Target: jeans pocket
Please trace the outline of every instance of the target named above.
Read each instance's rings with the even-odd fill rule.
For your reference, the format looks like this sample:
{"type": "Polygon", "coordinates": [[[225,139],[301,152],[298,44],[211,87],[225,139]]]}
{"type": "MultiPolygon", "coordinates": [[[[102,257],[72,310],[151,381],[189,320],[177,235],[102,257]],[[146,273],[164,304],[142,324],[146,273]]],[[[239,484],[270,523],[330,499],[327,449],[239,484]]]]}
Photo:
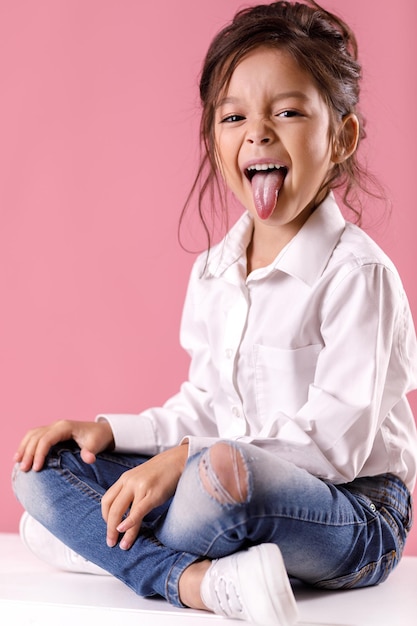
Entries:
{"type": "Polygon", "coordinates": [[[365,504],[376,512],[389,528],[397,544],[399,553],[401,554],[409,531],[411,529],[413,513],[412,506],[412,498],[405,484],[396,476],[389,474],[386,474],[374,477],[358,479],[349,485],[349,491],[355,496],[357,500],[365,504]]]}
{"type": "Polygon", "coordinates": [[[357,571],[329,580],[318,581],[314,586],[322,589],[335,590],[349,589],[376,585],[382,583],[388,577],[399,561],[399,557],[397,552],[394,550],[382,556],[378,561],[368,563],[357,571]]]}

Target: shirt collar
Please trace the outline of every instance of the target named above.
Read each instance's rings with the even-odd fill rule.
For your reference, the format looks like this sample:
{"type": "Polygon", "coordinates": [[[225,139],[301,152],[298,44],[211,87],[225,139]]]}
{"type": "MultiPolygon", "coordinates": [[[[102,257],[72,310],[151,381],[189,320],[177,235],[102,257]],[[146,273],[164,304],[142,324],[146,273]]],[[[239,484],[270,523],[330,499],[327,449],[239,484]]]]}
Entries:
{"type": "MultiPolygon", "coordinates": [[[[287,273],[311,286],[322,274],[345,228],[346,223],[331,192],[324,201],[319,205],[299,231],[269,266],[257,270],[252,274],[253,278],[262,278],[276,270],[287,273]]],[[[246,251],[251,239],[253,228],[253,220],[249,213],[245,212],[238,220],[223,240],[212,249],[205,276],[219,277],[234,265],[240,276],[243,265],[246,270],[246,251]]]]}
{"type": "Polygon", "coordinates": [[[331,193],[317,208],[296,235],[276,258],[272,265],[276,269],[282,271],[299,279],[311,286],[322,274],[345,228],[346,224],[333,195],[331,193]]]}
{"type": "Polygon", "coordinates": [[[205,274],[206,276],[219,277],[232,266],[238,263],[240,266],[244,259],[246,268],[246,251],[251,241],[253,229],[253,219],[249,213],[245,212],[232,227],[221,242],[212,248],[209,255],[209,259],[205,274]]]}

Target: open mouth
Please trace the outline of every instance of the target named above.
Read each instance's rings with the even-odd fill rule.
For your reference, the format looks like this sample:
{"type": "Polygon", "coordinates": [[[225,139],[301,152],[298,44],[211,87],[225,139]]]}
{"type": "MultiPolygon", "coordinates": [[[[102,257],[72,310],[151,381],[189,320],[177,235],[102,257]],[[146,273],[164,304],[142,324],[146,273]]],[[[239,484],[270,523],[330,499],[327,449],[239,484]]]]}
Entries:
{"type": "Polygon", "coordinates": [[[264,163],[260,164],[255,164],[250,166],[245,169],[245,175],[251,183],[254,176],[259,173],[263,175],[271,173],[278,171],[285,177],[287,171],[287,167],[283,166],[272,163],[264,163]]]}
{"type": "Polygon", "coordinates": [[[259,217],[263,220],[268,219],[274,212],[278,197],[288,171],[288,167],[272,163],[256,163],[248,166],[244,171],[245,175],[251,184],[254,204],[259,217]]]}

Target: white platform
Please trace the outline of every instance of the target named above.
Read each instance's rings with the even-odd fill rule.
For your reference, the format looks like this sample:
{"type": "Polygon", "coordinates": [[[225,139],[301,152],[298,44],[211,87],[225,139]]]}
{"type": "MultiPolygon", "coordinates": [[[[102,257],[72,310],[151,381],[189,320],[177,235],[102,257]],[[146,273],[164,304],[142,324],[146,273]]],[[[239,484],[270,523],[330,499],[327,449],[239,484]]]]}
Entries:
{"type": "MultiPolygon", "coordinates": [[[[0,622],[2,626],[114,626],[118,624],[126,626],[238,626],[239,622],[197,611],[176,609],[162,600],[141,599],[119,581],[110,577],[72,574],[55,570],[36,559],[23,545],[17,535],[0,533],[0,622]]],[[[378,587],[342,592],[327,592],[315,591],[301,586],[294,588],[300,612],[300,626],[412,626],[417,623],[417,557],[406,557],[387,581],[378,587]]]]}

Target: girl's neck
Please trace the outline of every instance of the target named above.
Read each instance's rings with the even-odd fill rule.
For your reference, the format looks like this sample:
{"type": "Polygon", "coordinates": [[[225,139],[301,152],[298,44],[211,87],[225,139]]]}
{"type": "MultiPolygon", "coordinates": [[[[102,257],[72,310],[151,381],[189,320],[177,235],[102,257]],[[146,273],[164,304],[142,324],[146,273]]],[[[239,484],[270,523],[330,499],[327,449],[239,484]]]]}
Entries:
{"type": "Polygon", "coordinates": [[[251,240],[247,249],[247,275],[257,269],[270,265],[282,250],[297,233],[300,229],[302,225],[295,222],[288,224],[284,227],[275,227],[255,222],[251,240]]]}
{"type": "Polygon", "coordinates": [[[258,229],[254,228],[251,241],[247,249],[247,272],[248,276],[254,270],[270,265],[279,253],[285,246],[291,238],[278,236],[274,229],[265,229],[267,231],[261,234],[259,231],[264,229],[258,229]],[[269,230],[273,232],[268,232],[269,230]]]}
{"type": "Polygon", "coordinates": [[[257,269],[270,265],[282,250],[298,232],[318,205],[324,199],[324,195],[316,202],[305,208],[294,220],[282,225],[276,225],[268,223],[264,223],[256,218],[254,221],[254,227],[251,240],[247,250],[247,275],[257,269]]]}

